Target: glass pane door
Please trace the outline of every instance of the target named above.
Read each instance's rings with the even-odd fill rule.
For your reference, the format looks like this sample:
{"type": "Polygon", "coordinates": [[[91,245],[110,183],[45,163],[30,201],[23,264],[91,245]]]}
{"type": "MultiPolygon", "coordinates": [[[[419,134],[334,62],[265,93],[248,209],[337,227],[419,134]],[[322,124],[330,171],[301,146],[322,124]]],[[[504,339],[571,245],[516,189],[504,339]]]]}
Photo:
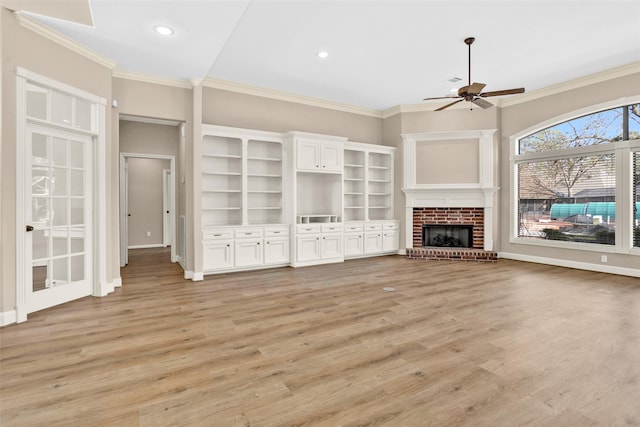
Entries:
{"type": "Polygon", "coordinates": [[[28,133],[31,144],[31,155],[27,160],[30,178],[26,183],[30,194],[31,210],[27,214],[27,232],[31,226],[31,232],[27,234],[31,250],[31,286],[33,311],[50,306],[49,302],[79,298],[91,294],[90,277],[91,245],[91,178],[92,138],[43,128],[33,130],[28,133]]]}

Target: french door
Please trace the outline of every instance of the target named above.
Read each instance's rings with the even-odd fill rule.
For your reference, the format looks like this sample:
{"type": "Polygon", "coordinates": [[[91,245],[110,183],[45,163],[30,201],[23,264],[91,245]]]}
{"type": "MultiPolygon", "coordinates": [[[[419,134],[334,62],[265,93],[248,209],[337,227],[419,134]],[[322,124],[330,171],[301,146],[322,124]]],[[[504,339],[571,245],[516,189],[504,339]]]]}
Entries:
{"type": "Polygon", "coordinates": [[[31,123],[26,125],[24,167],[24,217],[26,226],[24,231],[25,307],[27,312],[33,312],[92,294],[93,249],[93,173],[94,137],[69,130],[31,123]]]}

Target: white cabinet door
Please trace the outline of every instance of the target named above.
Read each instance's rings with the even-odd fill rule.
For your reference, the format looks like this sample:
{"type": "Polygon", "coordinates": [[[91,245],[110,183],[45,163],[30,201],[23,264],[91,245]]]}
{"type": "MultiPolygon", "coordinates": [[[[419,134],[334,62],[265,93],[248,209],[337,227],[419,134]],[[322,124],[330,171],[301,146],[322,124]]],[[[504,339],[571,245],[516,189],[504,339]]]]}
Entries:
{"type": "Polygon", "coordinates": [[[321,170],[326,171],[338,172],[342,172],[343,166],[343,149],[342,145],[338,144],[325,142],[321,144],[320,150],[321,166],[321,170]]]}
{"type": "Polygon", "coordinates": [[[319,260],[321,252],[320,251],[320,235],[302,235],[297,237],[296,254],[296,260],[299,262],[319,260]]]}
{"type": "Polygon", "coordinates": [[[296,143],[296,164],[298,169],[303,170],[308,170],[317,171],[321,169],[321,162],[320,143],[316,141],[312,141],[298,140],[296,143]]]}
{"type": "Polygon", "coordinates": [[[373,232],[366,232],[364,235],[364,253],[367,254],[378,253],[382,251],[382,231],[375,231],[373,232]]]}
{"type": "Polygon", "coordinates": [[[343,256],[343,240],[341,234],[327,234],[323,235],[321,243],[321,259],[334,258],[339,258],[343,256]]]}
{"type": "Polygon", "coordinates": [[[363,233],[348,233],[344,235],[344,257],[352,256],[363,255],[363,233]]]}
{"type": "Polygon", "coordinates": [[[397,230],[388,230],[383,233],[383,241],[382,243],[384,252],[396,252],[399,248],[399,234],[397,230]]]}
{"type": "Polygon", "coordinates": [[[235,241],[235,267],[243,267],[258,266],[263,264],[263,260],[262,239],[244,239],[235,241]]]}
{"type": "Polygon", "coordinates": [[[222,240],[218,241],[205,241],[203,244],[203,270],[206,271],[226,269],[233,268],[234,264],[233,249],[231,240],[222,240]]]}
{"type": "Polygon", "coordinates": [[[288,263],[290,262],[289,253],[289,237],[274,237],[265,239],[264,252],[264,261],[265,265],[270,264],[277,264],[288,263]]]}

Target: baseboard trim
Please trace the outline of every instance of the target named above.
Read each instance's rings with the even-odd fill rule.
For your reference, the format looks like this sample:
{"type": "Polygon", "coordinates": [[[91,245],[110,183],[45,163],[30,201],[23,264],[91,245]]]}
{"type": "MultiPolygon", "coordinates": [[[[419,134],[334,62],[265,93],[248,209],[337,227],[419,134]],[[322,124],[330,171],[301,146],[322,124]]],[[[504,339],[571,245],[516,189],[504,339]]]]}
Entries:
{"type": "Polygon", "coordinates": [[[162,248],[166,247],[162,244],[150,244],[148,245],[138,245],[128,246],[128,249],[137,249],[156,248],[162,248]]]}
{"type": "Polygon", "coordinates": [[[203,281],[204,279],[204,273],[202,272],[194,272],[192,277],[192,281],[203,281]]]}
{"type": "Polygon", "coordinates": [[[0,327],[3,327],[8,325],[17,323],[17,315],[16,310],[12,310],[10,311],[4,312],[0,312],[0,327]]]}
{"type": "Polygon", "coordinates": [[[551,258],[527,255],[505,252],[498,252],[498,258],[508,259],[563,267],[572,268],[590,271],[621,275],[635,277],[640,277],[640,269],[612,266],[573,261],[551,258]]]}

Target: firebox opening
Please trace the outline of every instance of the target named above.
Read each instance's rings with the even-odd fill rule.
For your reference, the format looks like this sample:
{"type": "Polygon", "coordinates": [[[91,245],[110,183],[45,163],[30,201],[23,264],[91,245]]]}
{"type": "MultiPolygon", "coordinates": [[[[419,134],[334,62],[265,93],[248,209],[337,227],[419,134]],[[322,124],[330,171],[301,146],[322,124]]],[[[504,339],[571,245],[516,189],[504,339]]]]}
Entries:
{"type": "Polygon", "coordinates": [[[433,224],[422,224],[422,247],[448,247],[473,248],[473,225],[467,225],[433,224]]]}

